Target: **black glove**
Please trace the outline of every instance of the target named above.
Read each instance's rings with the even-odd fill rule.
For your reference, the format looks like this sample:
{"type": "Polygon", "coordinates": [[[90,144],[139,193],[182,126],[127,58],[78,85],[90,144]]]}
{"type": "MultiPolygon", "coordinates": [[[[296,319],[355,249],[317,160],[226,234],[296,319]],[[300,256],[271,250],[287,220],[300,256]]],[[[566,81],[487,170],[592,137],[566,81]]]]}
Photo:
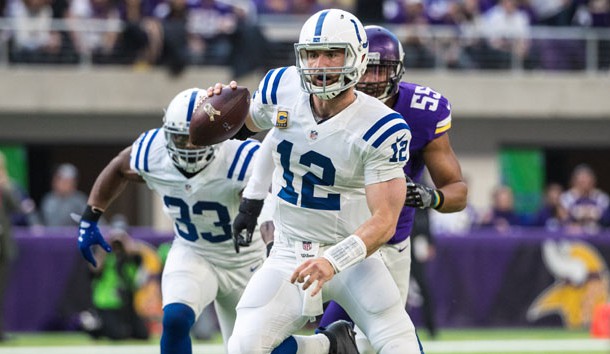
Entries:
{"type": "Polygon", "coordinates": [[[256,134],[256,132],[254,132],[248,129],[245,124],[235,133],[234,137],[229,138],[231,139],[242,140],[243,141],[256,134]]]}
{"type": "Polygon", "coordinates": [[[245,247],[249,246],[252,240],[253,233],[256,226],[258,217],[260,214],[263,206],[264,200],[258,200],[243,198],[243,199],[239,207],[239,212],[233,222],[233,240],[236,253],[239,253],[239,246],[245,247]],[[242,235],[243,230],[246,230],[246,236],[242,235]]]}
{"type": "Polygon", "coordinates": [[[443,193],[439,190],[431,188],[422,184],[413,182],[407,175],[407,191],[406,195],[405,206],[416,207],[421,209],[430,208],[437,209],[441,207],[444,201],[443,193]]]}

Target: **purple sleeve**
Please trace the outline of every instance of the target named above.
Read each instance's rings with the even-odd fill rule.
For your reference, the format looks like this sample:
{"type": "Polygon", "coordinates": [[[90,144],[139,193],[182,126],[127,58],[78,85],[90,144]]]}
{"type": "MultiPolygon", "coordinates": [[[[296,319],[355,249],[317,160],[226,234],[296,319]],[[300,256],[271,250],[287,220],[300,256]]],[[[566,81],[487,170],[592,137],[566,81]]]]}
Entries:
{"type": "MultiPolygon", "coordinates": [[[[451,126],[451,108],[447,99],[437,92],[427,87],[418,85],[413,83],[401,82],[399,89],[398,98],[393,108],[403,116],[411,129],[412,137],[409,148],[410,156],[408,161],[404,168],[404,172],[416,182],[420,182],[421,176],[424,170],[425,164],[423,157],[423,150],[428,143],[446,133],[451,126]]],[[[388,243],[393,244],[400,242],[408,237],[411,232],[415,210],[409,207],[404,207],[399,217],[396,233],[388,243]]]]}

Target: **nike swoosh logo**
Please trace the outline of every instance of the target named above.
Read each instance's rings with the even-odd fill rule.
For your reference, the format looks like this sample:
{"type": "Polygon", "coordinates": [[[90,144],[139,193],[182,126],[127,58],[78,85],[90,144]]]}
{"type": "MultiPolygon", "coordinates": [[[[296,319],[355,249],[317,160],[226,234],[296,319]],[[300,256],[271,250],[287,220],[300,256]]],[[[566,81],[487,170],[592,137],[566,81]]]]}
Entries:
{"type": "Polygon", "coordinates": [[[255,266],[251,266],[250,269],[251,272],[255,272],[260,266],[261,265],[257,265],[255,266]]]}
{"type": "Polygon", "coordinates": [[[400,248],[398,250],[399,254],[400,253],[404,251],[406,249],[407,249],[408,246],[404,246],[406,247],[400,248]]]}

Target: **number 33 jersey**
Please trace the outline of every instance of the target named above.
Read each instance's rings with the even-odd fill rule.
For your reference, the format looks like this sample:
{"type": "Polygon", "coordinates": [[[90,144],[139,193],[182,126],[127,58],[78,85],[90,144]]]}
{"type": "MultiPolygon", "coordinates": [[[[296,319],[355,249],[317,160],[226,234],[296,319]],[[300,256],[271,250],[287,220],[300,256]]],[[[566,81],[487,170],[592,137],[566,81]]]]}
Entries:
{"type": "Polygon", "coordinates": [[[252,100],[250,112],[255,124],[263,129],[275,127],[271,132],[273,161],[275,166],[272,193],[277,196],[274,217],[276,228],[276,237],[333,244],[352,234],[371,214],[366,201],[365,186],[398,178],[404,178],[403,167],[409,156],[410,130],[403,117],[376,99],[360,92],[356,92],[356,100],[343,110],[331,118],[319,124],[314,117],[309,95],[301,90],[300,78],[294,66],[271,70],[261,82],[252,100]]]}
{"type": "Polygon", "coordinates": [[[172,162],[166,147],[166,139],[162,129],[155,129],[144,133],[132,144],[130,167],[144,178],[148,186],[162,199],[164,213],[172,219],[175,236],[174,242],[186,244],[193,248],[210,262],[224,268],[236,268],[250,263],[255,259],[260,259],[264,253],[264,246],[260,237],[254,239],[250,247],[244,247],[239,254],[235,254],[231,233],[232,220],[237,214],[240,201],[240,193],[250,177],[253,159],[261,144],[255,140],[244,141],[228,140],[217,145],[214,159],[204,170],[189,178],[185,177],[172,162]]]}

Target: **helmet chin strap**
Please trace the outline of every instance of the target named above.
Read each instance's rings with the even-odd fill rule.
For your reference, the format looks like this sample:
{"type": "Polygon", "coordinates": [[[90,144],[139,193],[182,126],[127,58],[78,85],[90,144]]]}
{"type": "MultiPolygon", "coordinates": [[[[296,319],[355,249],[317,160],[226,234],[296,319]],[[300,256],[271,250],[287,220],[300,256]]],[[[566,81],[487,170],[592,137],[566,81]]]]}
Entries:
{"type": "Polygon", "coordinates": [[[174,163],[174,164],[181,174],[183,174],[185,177],[190,178],[196,175],[205,169],[208,165],[203,166],[202,168],[194,172],[190,172],[185,170],[185,169],[178,165],[179,164],[174,163]]]}
{"type": "MultiPolygon", "coordinates": [[[[349,85],[344,85],[346,86],[341,85],[341,76],[336,82],[330,85],[326,86],[326,92],[321,92],[317,91],[312,94],[316,95],[316,96],[323,100],[328,100],[333,99],[345,92],[351,87],[357,84],[354,82],[349,85]],[[342,91],[338,89],[343,88],[342,91]]],[[[322,91],[323,87],[315,85],[310,82],[311,86],[322,91]]],[[[346,77],[343,77],[343,80],[346,81],[346,77]]]]}
{"type": "MultiPolygon", "coordinates": [[[[216,154],[213,154],[207,163],[205,164],[195,171],[188,171],[185,167],[181,166],[179,162],[174,160],[172,160],[172,161],[176,167],[182,174],[188,178],[189,178],[199,173],[205,169],[209,166],[216,156],[216,154]]],[[[180,159],[182,158],[178,157],[176,158],[180,159]]]]}
{"type": "Polygon", "coordinates": [[[329,85],[319,86],[314,84],[310,77],[309,84],[312,89],[310,93],[314,94],[318,97],[323,100],[329,100],[337,96],[340,92],[341,85],[339,80],[329,85]]]}
{"type": "Polygon", "coordinates": [[[187,173],[191,176],[201,171],[213,161],[215,157],[215,147],[212,146],[195,149],[178,148],[168,139],[167,148],[168,153],[172,162],[183,174],[187,173]]]}
{"type": "Polygon", "coordinates": [[[386,89],[384,93],[383,92],[384,97],[378,99],[380,100],[384,103],[386,103],[395,95],[390,94],[389,89],[386,89]]]}

